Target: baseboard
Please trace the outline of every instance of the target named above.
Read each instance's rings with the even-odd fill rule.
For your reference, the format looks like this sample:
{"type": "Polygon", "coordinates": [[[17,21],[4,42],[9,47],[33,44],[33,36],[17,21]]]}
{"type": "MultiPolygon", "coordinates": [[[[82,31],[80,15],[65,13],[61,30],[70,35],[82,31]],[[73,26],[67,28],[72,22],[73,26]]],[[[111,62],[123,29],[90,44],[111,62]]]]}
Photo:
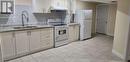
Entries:
{"type": "Polygon", "coordinates": [[[115,54],[115,55],[123,60],[125,60],[125,59],[124,55],[123,55],[118,52],[114,50],[112,50],[112,53],[115,54]]]}
{"type": "Polygon", "coordinates": [[[107,33],[107,35],[111,36],[115,36],[113,34],[107,33]]]}

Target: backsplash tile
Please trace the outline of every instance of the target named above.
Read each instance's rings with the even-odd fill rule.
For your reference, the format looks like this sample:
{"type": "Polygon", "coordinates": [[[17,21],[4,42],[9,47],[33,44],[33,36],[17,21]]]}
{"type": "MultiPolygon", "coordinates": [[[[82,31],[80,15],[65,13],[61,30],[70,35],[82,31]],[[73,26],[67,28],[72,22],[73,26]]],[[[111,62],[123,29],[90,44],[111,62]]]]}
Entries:
{"type": "MultiPolygon", "coordinates": [[[[7,24],[10,25],[22,25],[21,21],[22,23],[22,15],[21,17],[22,11],[26,10],[27,12],[28,10],[29,16],[29,24],[37,24],[37,21],[35,17],[32,13],[32,10],[30,6],[18,5],[16,5],[15,8],[15,14],[10,15],[9,19],[7,24]]],[[[23,21],[25,22],[26,25],[27,23],[27,21],[23,21]]]]}
{"type": "MultiPolygon", "coordinates": [[[[36,14],[35,12],[35,15],[32,11],[32,7],[31,6],[21,5],[16,5],[15,8],[15,13],[10,15],[4,15],[0,14],[0,26],[3,25],[7,26],[10,25],[8,26],[12,25],[10,26],[18,25],[22,25],[22,19],[20,18],[22,18],[21,14],[23,13],[21,12],[25,10],[28,11],[29,15],[29,24],[41,24],[39,25],[47,24],[48,19],[63,19],[60,21],[65,21],[65,14],[51,13],[47,13],[43,14],[45,13],[40,13],[36,14]]],[[[24,20],[25,24],[27,24],[26,20],[25,22],[24,20]]]]}

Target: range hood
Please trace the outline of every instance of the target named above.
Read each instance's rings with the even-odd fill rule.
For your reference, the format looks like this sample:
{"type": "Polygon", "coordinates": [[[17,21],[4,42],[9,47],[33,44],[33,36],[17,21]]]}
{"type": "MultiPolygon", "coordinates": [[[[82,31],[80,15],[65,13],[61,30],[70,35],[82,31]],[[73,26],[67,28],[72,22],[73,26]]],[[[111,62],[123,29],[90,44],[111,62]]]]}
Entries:
{"type": "Polygon", "coordinates": [[[64,7],[56,6],[51,6],[50,10],[52,11],[50,12],[66,12],[68,9],[64,7]]]}

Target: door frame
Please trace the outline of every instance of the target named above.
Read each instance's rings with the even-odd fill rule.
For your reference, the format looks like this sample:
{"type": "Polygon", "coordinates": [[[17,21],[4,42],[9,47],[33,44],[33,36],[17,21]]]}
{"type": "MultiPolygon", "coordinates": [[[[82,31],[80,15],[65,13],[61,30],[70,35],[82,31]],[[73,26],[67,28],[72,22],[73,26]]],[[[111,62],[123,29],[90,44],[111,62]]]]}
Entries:
{"type": "MultiPolygon", "coordinates": [[[[97,30],[97,24],[98,12],[97,14],[98,10],[98,8],[97,10],[98,6],[106,5],[110,5],[108,4],[99,4],[97,5],[96,6],[96,19],[95,26],[96,28],[95,29],[96,33],[98,33],[97,30]]],[[[107,23],[106,26],[105,33],[102,34],[107,34],[107,23]]],[[[110,6],[108,6],[108,7],[109,7],[110,6]]],[[[107,13],[107,15],[108,15],[108,14],[107,13]]],[[[107,20],[108,22],[108,19],[107,20]]]]}
{"type": "MultiPolygon", "coordinates": [[[[128,38],[126,43],[125,46],[126,44],[125,53],[125,59],[129,61],[127,62],[130,62],[130,55],[129,57],[130,53],[130,16],[129,19],[129,26],[128,37],[126,38],[128,38]]],[[[130,7],[129,9],[129,16],[130,14],[130,7]]]]}

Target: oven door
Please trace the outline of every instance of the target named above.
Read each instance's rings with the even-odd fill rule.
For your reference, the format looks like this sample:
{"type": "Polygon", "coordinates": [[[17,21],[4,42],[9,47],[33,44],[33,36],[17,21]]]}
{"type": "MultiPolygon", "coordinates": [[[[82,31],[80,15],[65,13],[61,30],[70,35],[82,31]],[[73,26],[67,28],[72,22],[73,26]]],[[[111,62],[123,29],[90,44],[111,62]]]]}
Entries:
{"type": "Polygon", "coordinates": [[[63,27],[59,27],[55,29],[55,41],[58,42],[66,40],[68,40],[68,28],[63,27]]]}

